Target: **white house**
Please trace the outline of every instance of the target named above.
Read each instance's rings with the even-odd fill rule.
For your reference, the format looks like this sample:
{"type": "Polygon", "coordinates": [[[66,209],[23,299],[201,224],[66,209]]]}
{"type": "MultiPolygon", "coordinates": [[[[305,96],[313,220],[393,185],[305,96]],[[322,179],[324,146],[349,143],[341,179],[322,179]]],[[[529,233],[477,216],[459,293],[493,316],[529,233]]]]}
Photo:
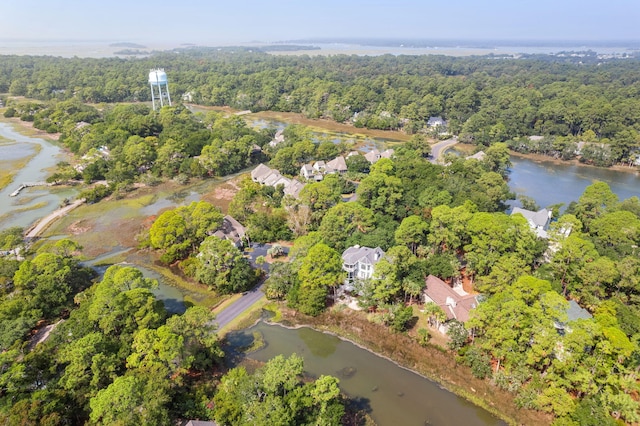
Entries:
{"type": "Polygon", "coordinates": [[[447,123],[442,117],[438,116],[433,116],[429,118],[427,122],[427,126],[431,128],[446,127],[447,123]]]}
{"type": "Polygon", "coordinates": [[[380,247],[372,248],[356,245],[346,249],[342,254],[343,264],[343,268],[347,273],[347,277],[345,281],[345,289],[349,291],[353,290],[353,281],[357,279],[368,279],[373,276],[375,264],[380,260],[385,253],[380,247]]]}
{"type": "Polygon", "coordinates": [[[544,208],[536,212],[517,207],[514,207],[510,215],[520,214],[526,218],[531,229],[535,231],[536,235],[541,238],[548,238],[547,230],[552,216],[552,211],[548,210],[544,208]]]}
{"type": "Polygon", "coordinates": [[[281,129],[282,130],[278,130],[275,135],[273,140],[269,142],[269,146],[273,148],[274,148],[279,144],[283,142],[284,142],[285,139],[283,134],[283,130],[281,129]]]}

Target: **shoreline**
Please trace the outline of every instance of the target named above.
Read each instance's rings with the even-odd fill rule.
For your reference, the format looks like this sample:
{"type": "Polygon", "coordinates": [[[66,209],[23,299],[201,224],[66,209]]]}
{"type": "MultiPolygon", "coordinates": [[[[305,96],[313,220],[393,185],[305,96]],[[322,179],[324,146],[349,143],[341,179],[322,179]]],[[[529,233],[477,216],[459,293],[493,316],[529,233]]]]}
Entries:
{"type": "Polygon", "coordinates": [[[564,160],[551,157],[540,154],[528,154],[520,153],[509,149],[510,155],[515,157],[530,160],[537,163],[548,163],[556,165],[562,165],[575,166],[620,172],[627,173],[632,173],[640,176],[640,171],[637,166],[625,166],[617,164],[610,167],[602,167],[590,164],[583,163],[576,159],[568,160],[564,160]]]}
{"type": "Polygon", "coordinates": [[[281,322],[273,322],[269,320],[263,320],[266,324],[275,325],[290,329],[296,329],[304,327],[335,336],[375,355],[392,362],[397,366],[435,383],[441,388],[458,396],[487,411],[497,418],[508,424],[551,424],[551,417],[547,414],[539,411],[519,409],[513,402],[514,395],[496,387],[486,380],[477,379],[471,375],[469,368],[455,362],[455,354],[448,351],[444,351],[432,345],[425,347],[420,346],[409,337],[403,334],[393,334],[388,329],[378,330],[378,326],[358,317],[358,312],[326,312],[317,317],[304,317],[291,313],[287,308],[281,309],[282,317],[281,322]],[[365,337],[373,328],[380,332],[379,339],[365,337]],[[397,350],[393,344],[400,344],[404,350],[397,350]],[[349,327],[341,327],[343,321],[348,321],[349,327]],[[444,360],[439,370],[436,365],[444,360]]]}

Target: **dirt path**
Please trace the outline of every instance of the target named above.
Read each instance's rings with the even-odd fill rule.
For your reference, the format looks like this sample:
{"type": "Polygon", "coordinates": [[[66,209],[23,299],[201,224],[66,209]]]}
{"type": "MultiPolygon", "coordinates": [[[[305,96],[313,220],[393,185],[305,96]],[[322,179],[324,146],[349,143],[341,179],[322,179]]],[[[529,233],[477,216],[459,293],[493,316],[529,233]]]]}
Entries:
{"type": "Polygon", "coordinates": [[[85,203],[86,199],[79,199],[73,203],[57,210],[42,219],[33,227],[26,233],[25,238],[35,238],[47,228],[51,223],[67,214],[70,211],[76,208],[85,203]]]}

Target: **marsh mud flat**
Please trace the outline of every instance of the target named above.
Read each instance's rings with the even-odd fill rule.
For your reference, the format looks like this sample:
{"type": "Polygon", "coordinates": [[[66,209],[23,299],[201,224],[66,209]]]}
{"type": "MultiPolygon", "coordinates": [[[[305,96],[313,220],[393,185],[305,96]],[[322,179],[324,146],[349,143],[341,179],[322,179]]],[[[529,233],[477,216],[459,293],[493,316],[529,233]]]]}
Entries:
{"type": "Polygon", "coordinates": [[[65,160],[65,155],[59,146],[43,138],[27,136],[16,131],[11,123],[0,122],[0,138],[10,141],[0,145],[0,158],[16,160],[32,156],[25,165],[15,172],[12,183],[0,190],[0,229],[16,226],[27,227],[40,218],[49,214],[56,210],[65,198],[73,198],[76,193],[76,189],[44,186],[37,186],[23,189],[18,196],[9,197],[23,182],[34,182],[45,181],[51,169],[60,161],[65,160]]]}

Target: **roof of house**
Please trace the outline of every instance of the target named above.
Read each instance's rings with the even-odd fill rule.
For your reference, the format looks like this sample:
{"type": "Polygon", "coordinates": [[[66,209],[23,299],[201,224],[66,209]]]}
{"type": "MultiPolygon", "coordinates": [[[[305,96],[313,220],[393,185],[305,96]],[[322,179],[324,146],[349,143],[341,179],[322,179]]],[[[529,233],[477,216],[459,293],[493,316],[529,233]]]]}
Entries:
{"type": "Polygon", "coordinates": [[[512,215],[519,213],[525,217],[532,227],[545,229],[548,224],[552,212],[544,208],[536,212],[517,207],[514,207],[511,214],[512,215]]]}
{"type": "Polygon", "coordinates": [[[380,158],[388,158],[390,159],[394,153],[394,150],[392,149],[388,149],[380,153],[380,158]]]}
{"type": "Polygon", "coordinates": [[[569,307],[567,313],[568,321],[574,321],[580,319],[589,319],[593,316],[585,309],[579,306],[577,302],[573,300],[569,300],[569,307]]]}
{"type": "Polygon", "coordinates": [[[283,177],[280,172],[276,170],[272,170],[272,172],[264,178],[262,183],[265,185],[270,186],[276,186],[276,185],[283,177]]]}
{"type": "Polygon", "coordinates": [[[185,425],[186,426],[217,426],[217,423],[213,421],[190,420],[189,420],[185,425]]]}
{"type": "Polygon", "coordinates": [[[281,129],[279,130],[278,130],[274,136],[274,139],[269,142],[269,144],[271,147],[275,147],[276,146],[280,143],[284,141],[284,139],[283,130],[281,129]]]}
{"type": "Polygon", "coordinates": [[[380,159],[380,154],[379,150],[375,149],[374,149],[364,154],[364,156],[369,162],[373,164],[374,163],[378,160],[380,159]]]}
{"type": "Polygon", "coordinates": [[[304,186],[304,184],[294,179],[284,188],[284,193],[285,195],[289,195],[295,198],[298,198],[300,192],[304,186]]]}
{"type": "Polygon", "coordinates": [[[339,156],[334,159],[330,161],[326,164],[327,167],[339,172],[343,172],[347,171],[347,168],[345,159],[343,156],[339,156]]]}
{"type": "Polygon", "coordinates": [[[436,126],[444,125],[447,123],[446,122],[443,118],[438,116],[436,117],[433,116],[429,118],[427,122],[427,125],[431,127],[436,126]]]}
{"type": "Polygon", "coordinates": [[[251,178],[256,181],[262,183],[267,176],[273,172],[273,170],[264,164],[259,164],[256,168],[252,170],[251,174],[251,178]]]}
{"type": "Polygon", "coordinates": [[[429,275],[426,280],[426,286],[424,292],[427,297],[434,301],[437,305],[441,307],[449,319],[456,319],[462,322],[466,322],[469,318],[469,312],[477,306],[477,300],[475,295],[468,295],[462,296],[455,291],[443,281],[433,275],[429,275]]]}
{"type": "Polygon", "coordinates": [[[326,168],[326,163],[323,161],[321,160],[314,162],[313,167],[314,169],[319,171],[326,168]]]}
{"type": "Polygon", "coordinates": [[[478,152],[472,155],[466,157],[466,159],[475,159],[480,161],[484,160],[484,159],[486,155],[484,152],[485,151],[478,151],[478,152]]]}
{"type": "Polygon", "coordinates": [[[380,247],[372,248],[366,247],[362,247],[357,245],[348,248],[343,252],[342,257],[344,263],[346,264],[353,265],[357,263],[367,263],[373,265],[379,261],[385,253],[380,247]]]}
{"type": "Polygon", "coordinates": [[[213,235],[219,238],[224,239],[228,239],[237,242],[244,238],[246,232],[246,228],[236,220],[232,216],[226,215],[223,219],[222,223],[219,228],[215,231],[213,235]]]}

